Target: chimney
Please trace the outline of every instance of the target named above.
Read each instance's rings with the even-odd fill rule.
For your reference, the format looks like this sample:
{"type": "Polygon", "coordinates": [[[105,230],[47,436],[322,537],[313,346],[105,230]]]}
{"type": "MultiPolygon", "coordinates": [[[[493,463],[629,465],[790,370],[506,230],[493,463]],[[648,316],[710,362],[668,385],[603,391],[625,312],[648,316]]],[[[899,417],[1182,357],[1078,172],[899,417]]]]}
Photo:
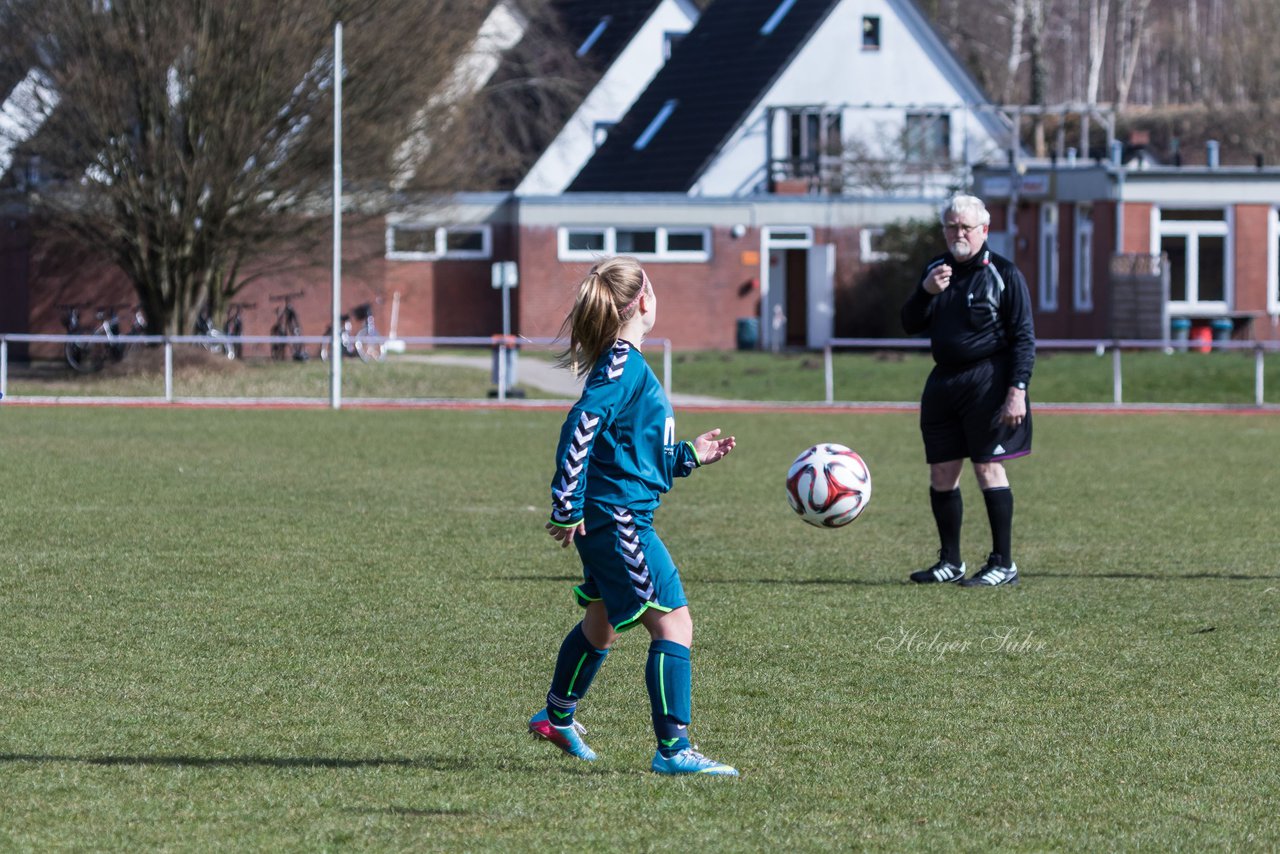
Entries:
{"type": "Polygon", "coordinates": [[[1219,142],[1216,140],[1208,140],[1206,143],[1207,166],[1211,169],[1215,169],[1219,167],[1219,142]]]}
{"type": "Polygon", "coordinates": [[[1123,164],[1123,144],[1118,140],[1113,140],[1111,144],[1111,160],[1113,165],[1118,167],[1123,164]]]}

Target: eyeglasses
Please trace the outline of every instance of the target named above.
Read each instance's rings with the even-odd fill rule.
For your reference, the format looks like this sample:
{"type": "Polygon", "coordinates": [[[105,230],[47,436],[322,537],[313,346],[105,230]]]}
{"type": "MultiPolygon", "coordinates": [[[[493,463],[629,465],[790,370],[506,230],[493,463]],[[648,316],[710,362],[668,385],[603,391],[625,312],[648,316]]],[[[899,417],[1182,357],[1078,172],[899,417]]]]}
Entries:
{"type": "Polygon", "coordinates": [[[984,227],[982,223],[970,225],[958,223],[947,223],[943,225],[944,231],[960,234],[970,234],[984,227]]]}

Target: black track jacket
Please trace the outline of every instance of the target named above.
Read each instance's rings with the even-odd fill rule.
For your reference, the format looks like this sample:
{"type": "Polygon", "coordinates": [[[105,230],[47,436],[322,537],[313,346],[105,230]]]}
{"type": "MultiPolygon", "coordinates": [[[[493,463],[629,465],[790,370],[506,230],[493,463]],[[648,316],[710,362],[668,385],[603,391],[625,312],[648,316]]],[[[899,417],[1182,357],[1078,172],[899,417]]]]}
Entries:
{"type": "Polygon", "coordinates": [[[1035,341],[1028,287],[1021,273],[1011,261],[990,251],[985,245],[966,262],[958,262],[950,252],[937,257],[928,264],[919,282],[901,310],[901,322],[907,334],[929,333],[934,363],[944,368],[959,368],[975,362],[1005,354],[1008,359],[1010,385],[1030,383],[1035,357],[1035,341]],[[941,294],[933,295],[924,289],[923,281],[934,268],[944,263],[952,267],[952,282],[941,294]]]}

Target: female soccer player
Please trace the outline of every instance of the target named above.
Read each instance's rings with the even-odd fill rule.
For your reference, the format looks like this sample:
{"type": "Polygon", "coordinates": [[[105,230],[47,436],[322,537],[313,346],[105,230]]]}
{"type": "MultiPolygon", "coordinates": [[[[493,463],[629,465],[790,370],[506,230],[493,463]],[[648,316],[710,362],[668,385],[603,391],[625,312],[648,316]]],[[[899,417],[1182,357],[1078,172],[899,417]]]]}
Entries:
{"type": "Polygon", "coordinates": [[[562,641],[545,707],[530,718],[529,731],[573,756],[591,762],[597,755],[582,739],[585,730],[573,715],[619,633],[642,624],[651,637],[645,673],[657,746],[651,767],[656,773],[737,776],[736,769],[703,756],[690,742],[692,623],[677,568],[652,525],[653,512],[675,479],[721,459],[735,447],[735,437],[719,438],[720,429],[710,430],[690,442],[676,443],[673,410],[658,380],[641,355],[641,344],[656,320],[657,298],[647,276],[636,259],[620,255],[597,264],[579,286],[577,299],[560,332],[570,340],[560,362],[585,378],[583,392],[561,429],[551,490],[552,512],[545,529],[564,547],[575,545],[583,564],[584,581],[573,590],[586,615],[562,641]]]}

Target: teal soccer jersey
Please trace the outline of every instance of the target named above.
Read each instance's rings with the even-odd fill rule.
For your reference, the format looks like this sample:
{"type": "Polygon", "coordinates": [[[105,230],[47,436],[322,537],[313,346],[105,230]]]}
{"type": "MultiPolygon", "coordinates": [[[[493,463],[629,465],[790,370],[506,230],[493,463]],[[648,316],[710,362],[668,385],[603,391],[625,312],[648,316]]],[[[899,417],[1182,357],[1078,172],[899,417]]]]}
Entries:
{"type": "Polygon", "coordinates": [[[583,392],[564,423],[556,452],[557,465],[552,485],[552,522],[569,527],[584,519],[584,502],[649,513],[659,505],[661,495],[669,490],[675,477],[686,476],[699,465],[691,443],[675,441],[674,413],[664,391],[638,349],[622,339],[602,355],[585,381],[583,392]]]}

